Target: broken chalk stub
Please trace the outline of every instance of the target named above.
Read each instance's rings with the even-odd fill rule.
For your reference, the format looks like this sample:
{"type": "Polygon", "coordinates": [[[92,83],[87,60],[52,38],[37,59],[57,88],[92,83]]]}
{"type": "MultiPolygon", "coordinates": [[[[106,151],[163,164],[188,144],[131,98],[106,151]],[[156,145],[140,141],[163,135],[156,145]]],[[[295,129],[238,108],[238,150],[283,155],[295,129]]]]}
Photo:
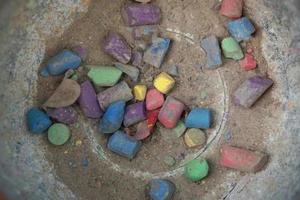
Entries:
{"type": "Polygon", "coordinates": [[[78,117],[76,112],[72,107],[68,106],[69,107],[64,107],[51,109],[47,109],[47,114],[53,119],[58,122],[64,123],[67,124],[72,124],[76,122],[78,117]]]}
{"type": "Polygon", "coordinates": [[[170,200],[172,199],[176,189],[175,184],[168,180],[164,179],[152,179],[146,186],[146,193],[147,199],[160,200],[170,200]]]}
{"type": "Polygon", "coordinates": [[[191,148],[202,146],[206,143],[206,134],[200,129],[192,128],[187,130],[184,136],[184,140],[186,145],[191,148]]]}
{"type": "Polygon", "coordinates": [[[243,41],[249,41],[247,40],[251,39],[251,35],[255,32],[255,28],[251,22],[247,17],[245,17],[232,21],[228,22],[228,25],[227,25],[230,35],[235,38],[238,42],[243,41]]]}
{"type": "Polygon", "coordinates": [[[146,95],[146,106],[147,110],[154,110],[161,107],[163,105],[164,101],[164,95],[157,90],[156,89],[152,89],[148,91],[146,95]]]}
{"type": "Polygon", "coordinates": [[[38,108],[31,108],[26,114],[26,118],[27,122],[28,130],[33,133],[37,134],[41,134],[45,131],[51,126],[52,122],[49,117],[45,112],[38,108]]]}
{"type": "Polygon", "coordinates": [[[186,130],[186,125],[185,127],[184,121],[183,123],[180,119],[180,121],[178,121],[177,125],[172,129],[173,133],[174,131],[175,133],[178,138],[182,136],[186,130]]]}
{"type": "Polygon", "coordinates": [[[140,101],[144,101],[146,96],[147,88],[147,86],[145,85],[137,84],[139,85],[135,85],[133,89],[134,97],[135,95],[135,100],[140,101]]]}
{"type": "Polygon", "coordinates": [[[196,159],[189,161],[185,166],[184,170],[184,174],[187,179],[194,182],[199,181],[206,177],[208,174],[209,170],[209,166],[206,160],[204,159],[196,159]]]}
{"type": "Polygon", "coordinates": [[[115,67],[109,66],[87,66],[87,68],[91,68],[90,69],[87,75],[92,81],[96,86],[106,87],[111,86],[113,86],[117,83],[121,77],[122,73],[122,71],[115,67]]]}
{"type": "Polygon", "coordinates": [[[143,140],[147,138],[151,134],[150,130],[149,130],[147,125],[147,121],[143,121],[138,124],[136,129],[137,129],[135,134],[134,137],[135,139],[139,140],[143,140]]]}
{"type": "Polygon", "coordinates": [[[243,0],[223,0],[222,3],[220,11],[220,14],[229,18],[234,19],[240,18],[242,15],[243,4],[243,0]]]}
{"type": "Polygon", "coordinates": [[[155,67],[160,68],[169,48],[171,41],[170,39],[166,38],[161,38],[157,37],[152,40],[152,43],[150,47],[145,51],[143,59],[144,62],[155,67]]]}
{"type": "Polygon", "coordinates": [[[234,147],[227,145],[225,145],[221,148],[220,153],[221,151],[220,165],[241,171],[248,172],[254,172],[254,173],[259,171],[264,167],[268,160],[268,156],[265,154],[260,152],[256,152],[240,148],[234,147]]]}
{"type": "Polygon", "coordinates": [[[139,77],[140,71],[139,73],[139,69],[133,66],[129,65],[116,62],[115,64],[114,62],[114,66],[124,73],[128,75],[132,81],[137,82],[139,77]]]}
{"type": "Polygon", "coordinates": [[[222,65],[221,51],[217,37],[213,35],[212,35],[205,37],[201,42],[201,47],[205,50],[207,58],[207,64],[209,68],[214,69],[222,65]]]}
{"type": "Polygon", "coordinates": [[[123,123],[125,127],[128,127],[146,119],[145,103],[143,102],[139,102],[127,106],[125,110],[124,121],[123,123]]]}
{"type": "Polygon", "coordinates": [[[102,45],[103,50],[117,60],[122,63],[126,64],[130,61],[132,53],[132,49],[131,48],[123,36],[115,32],[110,31],[107,36],[106,36],[102,45]]]}
{"type": "Polygon", "coordinates": [[[158,109],[159,110],[155,110],[149,111],[147,113],[147,125],[150,132],[151,133],[153,132],[154,128],[155,125],[158,119],[158,117],[160,110],[158,109]]]}
{"type": "Polygon", "coordinates": [[[132,53],[132,65],[137,67],[141,67],[143,63],[143,51],[142,51],[138,49],[134,49],[132,53]]]}
{"type": "Polygon", "coordinates": [[[175,84],[175,80],[168,74],[164,72],[162,72],[155,78],[153,84],[156,89],[160,92],[164,94],[166,94],[173,88],[175,84]]]}
{"type": "Polygon", "coordinates": [[[130,3],[125,5],[122,10],[122,17],[126,25],[131,26],[151,25],[159,24],[161,20],[161,11],[159,7],[153,4],[130,3]]]}
{"type": "Polygon", "coordinates": [[[273,85],[273,81],[270,79],[257,75],[249,78],[241,84],[234,94],[234,102],[236,105],[240,105],[249,108],[266,92],[268,88],[269,88],[273,85]]]}
{"type": "Polygon", "coordinates": [[[256,61],[251,53],[246,53],[244,59],[240,61],[240,65],[243,66],[241,67],[247,71],[255,69],[257,67],[257,63],[256,61]]]}
{"type": "Polygon", "coordinates": [[[98,101],[99,104],[101,109],[104,110],[112,103],[119,100],[122,100],[126,102],[132,99],[133,97],[131,90],[128,85],[125,81],[121,81],[121,82],[112,87],[105,90],[97,95],[98,101]]]}
{"type": "Polygon", "coordinates": [[[222,47],[223,53],[226,58],[230,58],[236,60],[240,60],[245,57],[244,56],[244,55],[241,48],[239,44],[235,39],[231,37],[227,37],[222,40],[222,47]]]}
{"type": "Polygon", "coordinates": [[[122,131],[116,131],[109,139],[107,145],[108,149],[117,154],[121,156],[125,157],[129,159],[133,159],[139,150],[141,146],[141,142],[127,135],[122,131]]]}
{"type": "Polygon", "coordinates": [[[195,108],[191,110],[191,111],[188,115],[185,121],[185,126],[188,128],[193,128],[208,129],[211,127],[212,119],[212,114],[210,109],[204,108],[195,108]]]}

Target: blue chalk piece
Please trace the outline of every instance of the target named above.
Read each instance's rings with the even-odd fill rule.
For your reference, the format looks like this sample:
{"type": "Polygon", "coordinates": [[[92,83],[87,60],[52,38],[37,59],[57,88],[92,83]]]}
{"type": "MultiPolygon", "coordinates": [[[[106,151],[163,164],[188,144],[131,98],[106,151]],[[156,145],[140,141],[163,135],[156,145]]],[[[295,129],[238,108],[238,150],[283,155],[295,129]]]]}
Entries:
{"type": "Polygon", "coordinates": [[[133,159],[139,150],[141,145],[141,142],[127,135],[122,131],[117,131],[109,138],[107,148],[108,146],[108,149],[121,156],[128,157],[126,158],[133,159]]]}
{"type": "Polygon", "coordinates": [[[87,158],[83,159],[82,163],[84,167],[88,167],[88,165],[89,163],[87,158]]]}
{"type": "Polygon", "coordinates": [[[124,101],[120,100],[122,101],[117,101],[111,104],[107,109],[103,116],[102,120],[100,120],[99,127],[99,131],[103,134],[109,134],[113,133],[118,130],[121,126],[123,120],[125,109],[125,101],[124,101]]]}
{"type": "Polygon", "coordinates": [[[147,186],[146,191],[148,194],[146,195],[150,196],[151,199],[156,200],[171,200],[176,188],[174,184],[171,181],[163,179],[153,179],[155,180],[151,180],[149,184],[147,186]]]}
{"type": "Polygon", "coordinates": [[[46,65],[42,68],[41,73],[42,76],[56,75],[60,75],[62,74],[69,69],[75,69],[79,67],[81,63],[81,58],[76,54],[69,50],[64,50],[60,52],[60,53],[53,57],[49,59],[46,65]]]}
{"type": "Polygon", "coordinates": [[[229,32],[231,35],[233,37],[239,42],[243,40],[247,41],[248,40],[250,39],[252,34],[255,32],[255,28],[251,22],[247,17],[245,17],[229,22],[228,24],[228,28],[229,32]]]}
{"type": "Polygon", "coordinates": [[[29,131],[36,134],[40,134],[44,132],[51,126],[52,122],[47,114],[41,110],[37,108],[31,108],[27,113],[26,117],[27,119],[27,124],[29,131]]]}
{"type": "Polygon", "coordinates": [[[201,41],[201,45],[202,47],[205,51],[207,55],[207,63],[208,67],[212,69],[216,68],[221,65],[222,65],[221,51],[217,37],[213,35],[209,35],[211,36],[206,37],[201,41]]]}
{"type": "Polygon", "coordinates": [[[188,115],[185,121],[185,126],[188,128],[195,128],[206,129],[210,128],[212,119],[212,114],[210,110],[206,108],[194,108],[188,115]]]}

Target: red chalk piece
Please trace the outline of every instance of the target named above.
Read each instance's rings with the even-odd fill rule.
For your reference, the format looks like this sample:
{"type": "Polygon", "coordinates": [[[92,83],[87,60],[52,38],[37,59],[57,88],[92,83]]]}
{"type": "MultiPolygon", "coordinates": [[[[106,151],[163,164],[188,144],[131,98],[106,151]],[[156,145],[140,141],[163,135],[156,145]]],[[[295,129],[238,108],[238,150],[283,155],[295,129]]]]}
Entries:
{"type": "Polygon", "coordinates": [[[149,110],[154,110],[161,107],[163,105],[164,101],[164,95],[157,90],[156,89],[152,89],[148,91],[146,95],[146,109],[149,110]]]}
{"type": "Polygon", "coordinates": [[[170,96],[168,96],[163,106],[160,111],[158,118],[162,125],[164,125],[165,128],[174,128],[176,125],[184,109],[185,105],[176,99],[170,96]]]}
{"type": "Polygon", "coordinates": [[[267,162],[268,158],[267,155],[259,152],[256,152],[240,148],[234,147],[227,145],[226,145],[221,148],[221,156],[220,163],[222,166],[234,169],[241,171],[250,172],[257,172],[261,170],[267,162]]]}
{"type": "Polygon", "coordinates": [[[160,110],[152,110],[154,111],[149,111],[147,114],[147,125],[150,132],[153,132],[154,127],[158,119],[158,117],[160,110]]]}
{"type": "Polygon", "coordinates": [[[257,64],[257,63],[252,54],[250,53],[246,53],[245,57],[244,59],[240,61],[240,65],[243,66],[241,67],[247,71],[251,70],[256,68],[257,64]]]}
{"type": "Polygon", "coordinates": [[[220,10],[220,14],[229,18],[234,19],[240,18],[242,15],[243,4],[243,0],[223,0],[222,5],[220,10]]]}

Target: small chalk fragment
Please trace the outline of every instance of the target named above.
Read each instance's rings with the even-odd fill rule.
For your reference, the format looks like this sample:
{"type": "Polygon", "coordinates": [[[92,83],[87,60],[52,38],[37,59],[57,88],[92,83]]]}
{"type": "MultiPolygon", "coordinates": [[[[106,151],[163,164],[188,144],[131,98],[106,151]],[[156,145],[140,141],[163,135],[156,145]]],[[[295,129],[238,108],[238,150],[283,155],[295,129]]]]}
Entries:
{"type": "Polygon", "coordinates": [[[138,84],[140,85],[135,85],[133,89],[133,92],[136,100],[139,101],[144,101],[146,96],[147,89],[146,85],[142,85],[138,84]]]}
{"type": "Polygon", "coordinates": [[[123,123],[125,127],[128,127],[146,119],[147,118],[145,110],[145,103],[143,102],[139,102],[127,106],[125,110],[124,121],[123,123]]]}
{"type": "Polygon", "coordinates": [[[68,127],[64,124],[60,123],[54,123],[48,130],[48,139],[51,144],[56,145],[62,145],[66,143],[69,139],[71,135],[70,136],[70,131],[68,127]]]}
{"type": "Polygon", "coordinates": [[[131,90],[125,81],[121,81],[121,82],[112,87],[105,90],[97,95],[98,101],[99,104],[101,109],[104,110],[112,103],[119,100],[122,100],[126,102],[132,99],[133,97],[131,90]]]}
{"type": "Polygon", "coordinates": [[[221,65],[222,65],[221,51],[217,37],[215,35],[211,35],[206,37],[201,41],[201,45],[204,50],[205,50],[207,58],[207,62],[208,68],[209,68],[213,69],[218,67],[221,65]]]}
{"type": "Polygon", "coordinates": [[[48,115],[53,119],[58,122],[60,122],[66,124],[72,124],[76,122],[78,117],[76,111],[71,107],[62,107],[60,108],[48,109],[47,112],[48,115]]]}
{"type": "Polygon", "coordinates": [[[222,43],[222,47],[223,53],[226,58],[230,58],[236,60],[240,60],[245,57],[244,56],[244,55],[241,48],[239,44],[235,39],[231,37],[226,37],[228,38],[223,39],[222,43]]]}
{"type": "Polygon", "coordinates": [[[31,109],[27,111],[26,117],[27,121],[28,130],[33,133],[37,134],[41,134],[45,131],[51,126],[52,122],[47,114],[40,109],[38,108],[31,108],[31,109]]]}
{"type": "Polygon", "coordinates": [[[237,40],[238,42],[243,41],[249,41],[247,40],[251,39],[251,35],[255,32],[255,28],[251,22],[247,17],[245,17],[232,21],[228,22],[228,30],[231,36],[237,40]]]}
{"type": "Polygon", "coordinates": [[[272,86],[273,82],[272,80],[258,75],[256,75],[249,78],[241,84],[234,94],[234,103],[237,105],[243,106],[247,108],[250,108],[266,91],[272,86]]]}
{"type": "Polygon", "coordinates": [[[173,167],[176,163],[176,161],[174,157],[169,155],[168,155],[164,157],[164,163],[169,167],[173,167]]]}
{"type": "Polygon", "coordinates": [[[159,7],[153,4],[130,3],[125,5],[122,10],[122,17],[126,25],[131,26],[151,25],[159,24],[161,20],[161,11],[159,7]]]}
{"type": "Polygon", "coordinates": [[[188,128],[194,128],[207,129],[211,127],[212,119],[212,114],[210,109],[204,108],[195,108],[191,110],[191,111],[188,115],[185,121],[185,126],[188,128]]]}
{"type": "Polygon", "coordinates": [[[75,69],[79,67],[81,63],[81,58],[78,56],[73,52],[65,49],[55,56],[49,59],[46,65],[42,68],[41,73],[42,76],[57,75],[61,75],[66,71],[69,69],[75,69]]]}
{"type": "Polygon", "coordinates": [[[176,189],[175,185],[171,181],[164,179],[152,179],[146,186],[146,197],[153,200],[170,200],[172,199],[176,189]]]}
{"type": "Polygon", "coordinates": [[[154,110],[159,108],[163,105],[164,101],[164,95],[157,90],[156,89],[152,89],[148,91],[146,95],[146,106],[147,110],[154,110]]]}
{"type": "Polygon", "coordinates": [[[81,93],[79,99],[78,97],[78,102],[81,109],[85,116],[91,118],[99,118],[101,117],[103,113],[99,106],[96,93],[91,82],[87,80],[81,84],[81,93]]]}
{"type": "Polygon", "coordinates": [[[165,128],[169,128],[170,129],[175,127],[177,123],[180,118],[183,111],[185,107],[184,104],[179,101],[173,97],[169,96],[168,96],[161,109],[159,114],[158,118],[160,122],[165,128]]]}
{"type": "Polygon", "coordinates": [[[244,59],[240,61],[240,65],[243,66],[241,67],[247,71],[255,69],[257,65],[257,63],[252,54],[251,53],[247,53],[246,52],[245,57],[244,59]]]}
{"type": "Polygon", "coordinates": [[[221,152],[220,165],[241,171],[248,172],[252,172],[254,173],[260,171],[266,164],[268,160],[268,156],[266,154],[259,152],[250,151],[245,149],[234,147],[228,145],[224,145],[221,149],[221,152]]]}
{"type": "Polygon", "coordinates": [[[137,82],[139,77],[139,73],[140,73],[138,68],[135,67],[130,65],[126,65],[121,63],[114,63],[114,66],[120,70],[121,71],[128,75],[132,81],[137,82]]]}
{"type": "Polygon", "coordinates": [[[158,119],[158,117],[160,110],[151,110],[153,111],[148,111],[147,114],[147,125],[150,132],[151,133],[152,133],[155,125],[158,119]]]}
{"type": "Polygon", "coordinates": [[[153,82],[155,88],[160,92],[164,94],[166,94],[173,88],[175,84],[175,80],[168,74],[164,72],[160,73],[154,80],[154,84],[153,82]]]}
{"type": "Polygon", "coordinates": [[[223,0],[222,3],[220,11],[220,14],[229,18],[234,19],[240,18],[242,15],[243,4],[243,0],[223,0]]]}
{"type": "Polygon", "coordinates": [[[137,67],[141,67],[143,63],[143,52],[141,50],[135,49],[134,49],[132,53],[132,65],[137,67]]]}
{"type": "Polygon", "coordinates": [[[122,101],[117,101],[111,104],[107,109],[99,123],[99,129],[100,133],[105,134],[109,134],[113,133],[118,130],[121,126],[123,120],[125,108],[125,101],[124,101],[120,100],[122,101]]]}
{"type": "Polygon", "coordinates": [[[206,137],[205,133],[201,130],[200,129],[192,128],[187,130],[184,136],[184,140],[186,145],[191,148],[202,146],[206,143],[206,137]]]}
{"type": "Polygon", "coordinates": [[[132,53],[132,49],[131,48],[123,36],[115,32],[110,31],[106,37],[105,38],[102,47],[104,51],[105,52],[110,55],[121,63],[126,64],[130,61],[132,53]]]}
{"type": "Polygon", "coordinates": [[[148,121],[143,121],[138,124],[136,129],[137,129],[135,134],[134,137],[135,139],[139,140],[143,140],[147,138],[147,137],[151,135],[151,133],[148,127],[147,122],[148,121]]]}
{"type": "Polygon", "coordinates": [[[76,53],[81,59],[83,61],[85,61],[87,57],[88,53],[88,49],[82,46],[77,45],[79,46],[74,46],[72,49],[72,51],[76,53]]]}
{"type": "Polygon", "coordinates": [[[137,26],[135,27],[134,27],[132,31],[132,35],[135,40],[149,40],[153,37],[152,36],[157,34],[157,28],[154,26],[137,26]]]}
{"type": "Polygon", "coordinates": [[[184,123],[180,120],[177,124],[172,130],[174,132],[178,138],[182,136],[186,130],[186,127],[184,123]]]}
{"type": "Polygon", "coordinates": [[[185,165],[184,174],[187,179],[194,182],[199,181],[206,177],[208,174],[209,170],[209,166],[206,160],[204,159],[194,159],[196,160],[192,160],[185,165]]]}
{"type": "Polygon", "coordinates": [[[119,80],[122,74],[122,71],[115,67],[109,66],[88,66],[86,67],[90,69],[87,75],[92,81],[96,86],[100,86],[104,87],[109,86],[114,86],[119,80]]]}
{"type": "Polygon", "coordinates": [[[157,37],[152,40],[152,43],[150,47],[145,51],[143,59],[144,62],[157,68],[160,68],[168,51],[170,44],[171,40],[167,38],[161,38],[157,37]]]}
{"type": "Polygon", "coordinates": [[[129,159],[133,159],[135,157],[141,146],[141,142],[127,135],[122,131],[117,131],[109,138],[107,146],[109,150],[121,156],[125,157],[129,159]]]}

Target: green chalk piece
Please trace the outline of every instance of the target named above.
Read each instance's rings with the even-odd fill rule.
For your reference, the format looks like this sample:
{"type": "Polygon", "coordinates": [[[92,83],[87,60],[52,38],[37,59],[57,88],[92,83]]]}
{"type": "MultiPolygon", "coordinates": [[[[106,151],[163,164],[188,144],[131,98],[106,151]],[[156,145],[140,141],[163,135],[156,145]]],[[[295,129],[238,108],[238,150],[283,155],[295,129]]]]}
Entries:
{"type": "Polygon", "coordinates": [[[226,58],[230,58],[236,60],[240,60],[245,57],[244,56],[244,55],[241,48],[239,44],[235,39],[231,37],[226,37],[228,38],[223,39],[222,43],[222,47],[223,53],[226,58]]]}
{"type": "Polygon", "coordinates": [[[70,132],[69,128],[65,125],[60,123],[54,123],[48,130],[48,139],[51,144],[56,145],[62,145],[66,143],[70,137],[70,132]]]}
{"type": "Polygon", "coordinates": [[[114,86],[119,80],[123,72],[115,67],[109,66],[86,66],[90,69],[88,73],[88,76],[93,82],[96,86],[114,86]]]}
{"type": "Polygon", "coordinates": [[[72,75],[71,78],[73,80],[77,81],[78,79],[78,75],[76,73],[72,75]]]}
{"type": "Polygon", "coordinates": [[[169,155],[168,155],[164,157],[164,162],[167,166],[171,167],[175,165],[176,163],[176,161],[174,157],[169,155]]]}
{"type": "Polygon", "coordinates": [[[186,127],[184,123],[183,121],[182,123],[181,119],[177,124],[172,130],[174,133],[175,131],[175,133],[178,138],[182,136],[184,133],[186,129],[186,127]]]}
{"type": "Polygon", "coordinates": [[[208,175],[209,167],[207,161],[204,159],[194,159],[196,160],[192,160],[185,165],[185,169],[184,174],[186,178],[194,182],[199,181],[208,175]]]}

